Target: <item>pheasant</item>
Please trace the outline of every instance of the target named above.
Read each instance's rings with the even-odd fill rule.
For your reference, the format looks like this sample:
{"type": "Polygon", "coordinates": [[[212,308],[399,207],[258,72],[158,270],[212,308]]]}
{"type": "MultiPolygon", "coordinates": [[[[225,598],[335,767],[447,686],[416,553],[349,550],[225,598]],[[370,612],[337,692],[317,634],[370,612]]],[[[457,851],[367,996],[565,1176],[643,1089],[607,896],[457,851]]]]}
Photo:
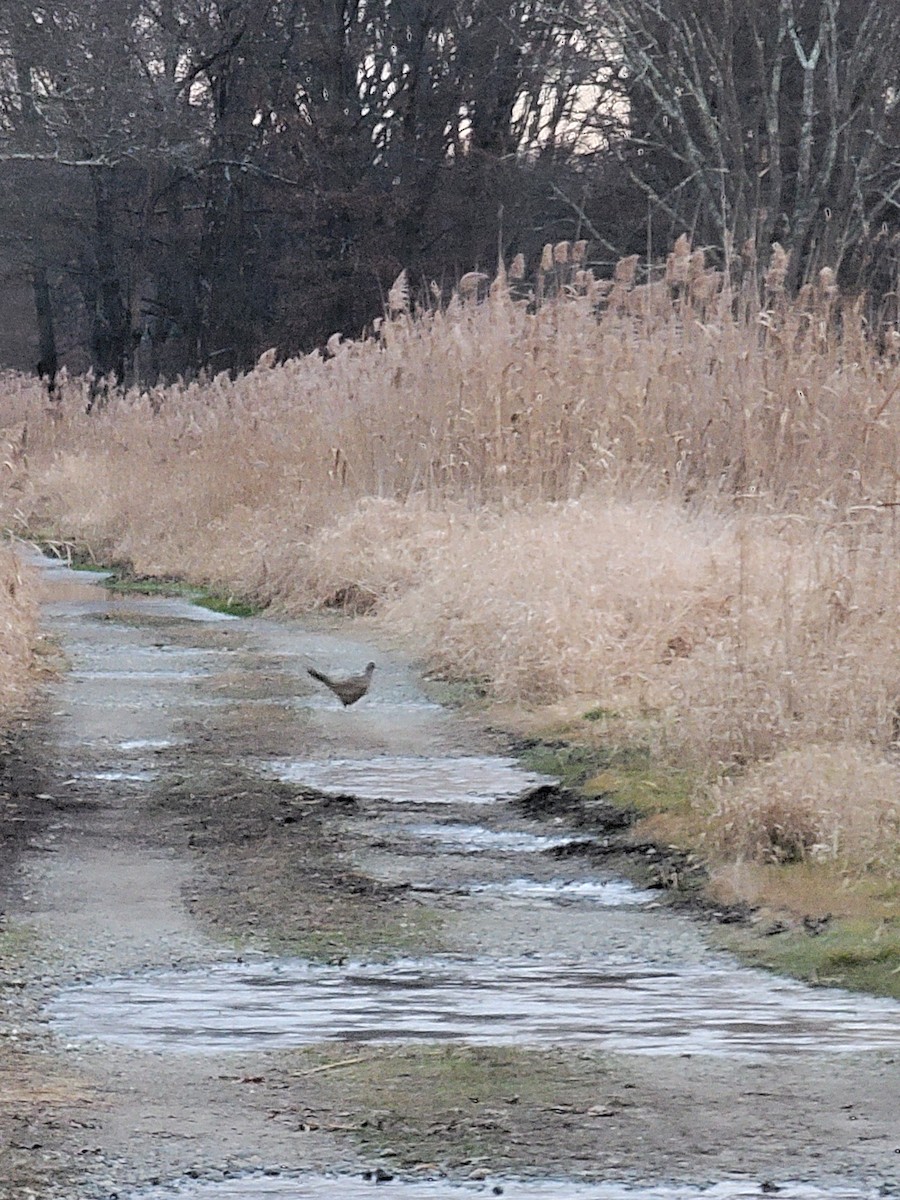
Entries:
{"type": "Polygon", "coordinates": [[[309,674],[315,679],[324,684],[337,695],[344,707],[348,707],[363,697],[369,690],[375,666],[375,662],[369,662],[363,673],[339,679],[333,678],[311,667],[307,668],[309,674]]]}

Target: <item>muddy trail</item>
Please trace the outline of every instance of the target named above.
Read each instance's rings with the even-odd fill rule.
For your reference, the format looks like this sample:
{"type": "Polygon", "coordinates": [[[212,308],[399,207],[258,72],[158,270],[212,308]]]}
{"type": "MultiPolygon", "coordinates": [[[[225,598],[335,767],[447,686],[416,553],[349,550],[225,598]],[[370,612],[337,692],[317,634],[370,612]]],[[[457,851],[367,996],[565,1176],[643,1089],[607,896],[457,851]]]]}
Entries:
{"type": "Polygon", "coordinates": [[[701,927],[668,908],[664,898],[611,873],[565,816],[532,801],[549,782],[522,770],[495,736],[428,700],[403,660],[322,626],[225,617],[181,600],[109,595],[98,578],[43,561],[45,626],[66,664],[48,690],[47,713],[28,722],[4,754],[0,1028],[0,1197],[81,1200],[243,1200],[304,1197],[457,1200],[478,1196],[683,1200],[779,1195],[785,1200],[900,1195],[900,1005],[827,988],[811,988],[746,968],[708,946],[701,927]],[[357,671],[372,657],[378,664],[371,693],[348,711],[305,670],[357,671]]]}

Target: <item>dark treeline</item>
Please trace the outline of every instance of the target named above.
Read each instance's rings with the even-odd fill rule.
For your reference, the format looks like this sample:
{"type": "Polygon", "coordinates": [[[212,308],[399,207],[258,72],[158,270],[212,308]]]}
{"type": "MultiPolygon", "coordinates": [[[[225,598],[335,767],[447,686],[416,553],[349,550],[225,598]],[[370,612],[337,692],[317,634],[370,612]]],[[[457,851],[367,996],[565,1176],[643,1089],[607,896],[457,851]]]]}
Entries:
{"type": "Polygon", "coordinates": [[[413,281],[447,288],[462,272],[520,253],[533,260],[546,240],[589,238],[599,267],[623,254],[664,252],[679,234],[755,262],[778,239],[790,252],[790,281],[796,284],[823,265],[837,267],[848,285],[892,293],[900,179],[900,6],[877,0],[441,0],[71,0],[66,3],[7,2],[0,5],[0,263],[6,295],[4,322],[19,327],[18,351],[0,348],[9,363],[24,354],[50,379],[59,365],[123,379],[242,369],[272,345],[284,354],[312,348],[336,332],[355,335],[381,310],[383,295],[403,267],[413,281]]]}

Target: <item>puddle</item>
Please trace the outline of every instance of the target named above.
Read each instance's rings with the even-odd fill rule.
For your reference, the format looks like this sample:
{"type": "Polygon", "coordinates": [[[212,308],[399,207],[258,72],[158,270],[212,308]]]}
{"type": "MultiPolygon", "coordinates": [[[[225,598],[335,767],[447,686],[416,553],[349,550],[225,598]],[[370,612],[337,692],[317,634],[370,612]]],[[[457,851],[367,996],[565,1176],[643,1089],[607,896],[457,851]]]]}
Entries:
{"type": "Polygon", "coordinates": [[[217,623],[239,621],[243,619],[230,613],[216,611],[180,598],[172,597],[149,597],[135,593],[134,595],[118,594],[110,594],[108,601],[109,610],[108,615],[114,620],[117,614],[130,615],[136,613],[149,618],[161,617],[175,621],[185,621],[205,623],[217,623]]]}
{"type": "Polygon", "coordinates": [[[255,1175],[207,1183],[195,1182],[182,1186],[156,1188],[133,1194],[131,1200],[310,1200],[364,1200],[374,1194],[381,1200],[471,1200],[481,1197],[502,1195],[509,1200],[750,1200],[775,1195],[781,1200],[872,1200],[882,1194],[876,1187],[863,1188],[849,1184],[823,1188],[804,1183],[732,1180],[704,1188],[681,1185],[628,1185],[611,1182],[592,1184],[569,1180],[520,1180],[496,1177],[479,1184],[456,1184],[443,1180],[388,1180],[378,1182],[362,1177],[338,1176],[265,1176],[255,1175]]]}
{"type": "Polygon", "coordinates": [[[102,782],[130,782],[139,783],[150,782],[158,778],[158,773],[154,771],[138,771],[128,772],[121,770],[107,770],[80,774],[74,778],[81,779],[87,779],[102,782]]]}
{"type": "Polygon", "coordinates": [[[204,608],[184,600],[169,598],[127,597],[120,595],[108,594],[106,590],[92,584],[84,584],[55,577],[49,580],[44,590],[45,599],[42,606],[49,615],[59,618],[81,618],[87,616],[102,616],[103,620],[132,619],[137,615],[145,618],[148,625],[160,618],[174,622],[182,621],[212,623],[240,620],[237,616],[204,608]]]}
{"type": "Polygon", "coordinates": [[[397,828],[397,833],[419,839],[440,843],[453,850],[462,853],[504,852],[521,853],[539,853],[585,840],[571,836],[538,835],[525,832],[502,830],[491,830],[483,825],[447,824],[428,824],[406,825],[397,828]]]}
{"type": "MultiPolygon", "coordinates": [[[[415,717],[431,712],[438,714],[444,713],[441,706],[423,698],[412,698],[406,697],[399,699],[382,690],[377,686],[353,707],[354,714],[362,713],[370,709],[389,709],[393,717],[401,716],[405,713],[415,717]]],[[[295,708],[320,712],[344,713],[344,710],[334,695],[326,691],[299,696],[291,702],[295,708]]]]}
{"type": "Polygon", "coordinates": [[[458,803],[489,803],[494,801],[514,799],[538,784],[553,782],[546,777],[522,770],[514,759],[495,757],[442,757],[426,758],[385,756],[366,760],[292,761],[273,762],[269,767],[282,781],[306,785],[327,793],[348,794],[366,800],[451,804],[458,803]]]}
{"type": "Polygon", "coordinates": [[[517,878],[502,882],[470,886],[469,894],[528,900],[569,901],[590,901],[606,907],[635,906],[656,902],[659,898],[650,891],[638,889],[624,879],[594,880],[565,880],[557,879],[545,881],[527,878],[517,878]]]}
{"type": "Polygon", "coordinates": [[[87,682],[106,681],[122,681],[140,683],[179,682],[195,680],[209,673],[195,670],[183,670],[161,669],[159,670],[75,670],[70,672],[69,677],[77,681],[87,682]]]}
{"type": "Polygon", "coordinates": [[[534,1046],[578,1043],[630,1054],[746,1056],[774,1053],[900,1050],[900,1004],[830,989],[816,989],[731,965],[665,969],[631,961],[583,962],[557,958],[455,959],[448,957],[378,964],[320,965],[294,959],[252,964],[216,964],[196,972],[167,972],[105,979],[64,990],[52,1006],[51,1015],[61,1033],[71,1038],[105,1040],[141,1049],[216,1052],[279,1048],[326,1041],[369,1042],[459,1041],[473,1044],[534,1046]]]}
{"type": "MultiPolygon", "coordinates": [[[[168,659],[232,659],[235,651],[227,647],[195,647],[157,642],[150,646],[140,646],[132,648],[131,653],[141,657],[168,659]]],[[[121,654],[121,647],[116,648],[121,654]]]]}
{"type": "Polygon", "coordinates": [[[140,750],[162,750],[170,748],[175,745],[174,740],[165,738],[138,738],[118,742],[117,747],[120,751],[127,752],[132,752],[140,750]]]}

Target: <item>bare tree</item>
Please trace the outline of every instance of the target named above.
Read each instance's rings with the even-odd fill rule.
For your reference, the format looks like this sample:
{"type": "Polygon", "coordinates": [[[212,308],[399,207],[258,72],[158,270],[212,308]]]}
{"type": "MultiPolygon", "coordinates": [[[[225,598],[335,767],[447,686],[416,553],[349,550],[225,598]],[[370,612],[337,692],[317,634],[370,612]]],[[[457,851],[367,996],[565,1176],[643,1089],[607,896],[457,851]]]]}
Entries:
{"type": "Polygon", "coordinates": [[[35,261],[35,293],[43,366],[51,358],[49,263],[66,273],[80,291],[90,362],[97,376],[124,377],[133,338],[131,315],[135,265],[135,194],[164,145],[167,130],[149,119],[155,98],[141,53],[142,10],[136,0],[119,0],[114,4],[85,0],[80,3],[4,9],[0,40],[14,68],[6,73],[0,107],[5,118],[0,136],[0,163],[8,192],[18,192],[18,207],[30,224],[29,237],[35,261]],[[52,206],[41,203],[42,191],[53,191],[58,199],[52,206]]]}
{"type": "Polygon", "coordinates": [[[792,280],[823,265],[858,267],[861,247],[883,221],[896,225],[900,207],[900,7],[877,0],[729,0],[713,5],[701,0],[606,0],[594,14],[609,30],[607,59],[618,67],[622,118],[618,129],[605,128],[621,162],[668,236],[686,230],[718,246],[750,240],[761,248],[777,239],[792,249],[792,280]]]}
{"type": "Polygon", "coordinates": [[[333,331],[355,333],[380,310],[382,294],[402,267],[426,281],[494,262],[499,241],[511,252],[572,231],[552,184],[579,167],[580,133],[589,110],[584,94],[597,75],[577,0],[60,0],[33,6],[5,6],[0,13],[0,247],[7,244],[11,269],[31,270],[49,363],[54,319],[70,341],[82,344],[97,377],[242,368],[274,342],[287,352],[323,342],[333,331]]]}

